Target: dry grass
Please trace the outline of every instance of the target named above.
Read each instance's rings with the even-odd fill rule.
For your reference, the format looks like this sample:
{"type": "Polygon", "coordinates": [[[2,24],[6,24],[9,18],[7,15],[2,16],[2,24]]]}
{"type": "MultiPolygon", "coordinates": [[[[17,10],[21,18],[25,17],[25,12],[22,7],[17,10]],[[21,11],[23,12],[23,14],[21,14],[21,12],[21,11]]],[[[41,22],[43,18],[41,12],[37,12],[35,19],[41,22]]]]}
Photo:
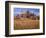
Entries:
{"type": "Polygon", "coordinates": [[[20,18],[22,19],[15,19],[14,22],[14,30],[16,30],[19,29],[17,30],[22,29],[39,29],[39,20],[33,20],[25,18],[20,18]]]}

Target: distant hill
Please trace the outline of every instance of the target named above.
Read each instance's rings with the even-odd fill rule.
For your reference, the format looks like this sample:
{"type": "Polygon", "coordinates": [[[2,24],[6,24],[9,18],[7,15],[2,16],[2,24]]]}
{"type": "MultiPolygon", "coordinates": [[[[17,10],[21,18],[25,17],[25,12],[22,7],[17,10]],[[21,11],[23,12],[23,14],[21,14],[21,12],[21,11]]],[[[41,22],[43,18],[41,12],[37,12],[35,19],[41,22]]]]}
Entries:
{"type": "Polygon", "coordinates": [[[26,12],[24,14],[24,12],[20,14],[18,14],[14,17],[18,19],[23,18],[29,18],[33,20],[39,20],[39,16],[37,16],[33,13],[31,13],[28,11],[26,12]]]}

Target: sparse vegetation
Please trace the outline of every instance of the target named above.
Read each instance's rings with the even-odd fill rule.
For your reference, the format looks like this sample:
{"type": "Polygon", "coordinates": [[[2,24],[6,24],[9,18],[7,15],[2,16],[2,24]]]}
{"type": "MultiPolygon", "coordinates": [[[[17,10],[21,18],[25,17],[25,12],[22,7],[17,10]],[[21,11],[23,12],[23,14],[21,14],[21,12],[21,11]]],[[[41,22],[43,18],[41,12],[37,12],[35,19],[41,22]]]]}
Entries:
{"type": "Polygon", "coordinates": [[[22,18],[20,19],[15,19],[14,22],[14,28],[15,30],[19,29],[17,30],[22,29],[38,29],[39,27],[39,20],[33,20],[25,18],[26,19],[22,18]]]}

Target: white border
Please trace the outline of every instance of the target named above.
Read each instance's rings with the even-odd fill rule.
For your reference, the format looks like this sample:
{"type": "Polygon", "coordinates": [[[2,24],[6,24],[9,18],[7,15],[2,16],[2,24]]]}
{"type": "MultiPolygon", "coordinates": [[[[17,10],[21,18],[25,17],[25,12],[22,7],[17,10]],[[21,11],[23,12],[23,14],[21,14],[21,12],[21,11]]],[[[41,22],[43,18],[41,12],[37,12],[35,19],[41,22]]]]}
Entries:
{"type": "Polygon", "coordinates": [[[10,11],[11,15],[9,19],[10,19],[10,23],[11,23],[9,27],[10,29],[10,35],[15,34],[22,34],[33,33],[42,33],[43,31],[43,6],[41,4],[40,6],[36,5],[28,5],[30,6],[26,5],[24,5],[20,4],[22,5],[16,4],[17,5],[12,4],[14,5],[11,4],[10,11]],[[13,20],[14,16],[13,13],[14,15],[13,11],[14,13],[13,8],[17,8],[15,7],[20,8],[35,8],[40,9],[40,29],[35,29],[23,30],[14,30],[14,18],[13,20]]]}

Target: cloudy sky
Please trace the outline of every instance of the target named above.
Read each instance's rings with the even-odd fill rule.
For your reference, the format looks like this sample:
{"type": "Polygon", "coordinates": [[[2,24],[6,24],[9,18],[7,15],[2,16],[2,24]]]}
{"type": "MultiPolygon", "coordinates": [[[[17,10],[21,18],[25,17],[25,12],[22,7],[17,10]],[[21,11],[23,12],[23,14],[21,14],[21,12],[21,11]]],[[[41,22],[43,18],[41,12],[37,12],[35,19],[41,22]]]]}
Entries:
{"type": "Polygon", "coordinates": [[[26,12],[27,10],[31,13],[33,13],[37,15],[39,15],[40,10],[35,8],[14,8],[14,13],[15,17],[17,14],[21,14],[22,12],[26,12]]]}

